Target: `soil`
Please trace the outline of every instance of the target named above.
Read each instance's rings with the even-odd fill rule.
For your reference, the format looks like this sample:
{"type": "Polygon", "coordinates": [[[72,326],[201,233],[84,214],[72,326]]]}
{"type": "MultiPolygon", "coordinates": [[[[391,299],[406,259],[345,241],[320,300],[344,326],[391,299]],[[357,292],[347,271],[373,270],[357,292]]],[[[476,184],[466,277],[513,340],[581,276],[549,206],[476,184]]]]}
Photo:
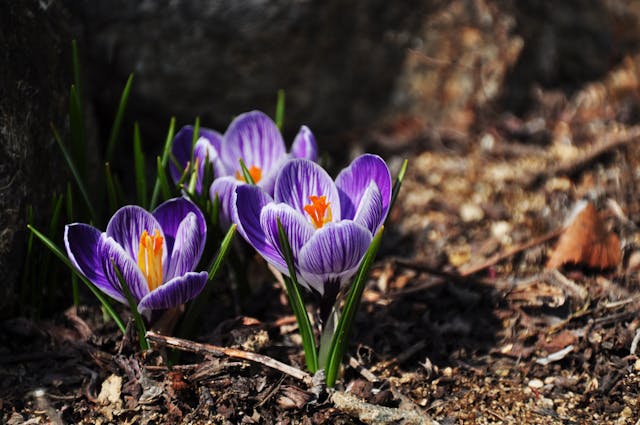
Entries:
{"type": "MultiPolygon", "coordinates": [[[[483,121],[468,136],[468,143],[418,140],[415,150],[387,158],[396,169],[402,156],[410,157],[409,171],[361,304],[348,353],[349,361],[334,391],[260,364],[218,353],[209,354],[167,351],[161,343],[141,354],[131,337],[123,338],[113,323],[107,321],[85,293],[86,303],[43,322],[19,317],[0,324],[0,422],[5,423],[60,423],[371,424],[512,424],[639,424],[640,359],[637,348],[639,336],[640,205],[637,194],[640,177],[640,151],[633,113],[639,105],[637,80],[623,78],[635,60],[629,59],[616,72],[568,97],[556,91],[540,91],[527,116],[484,114],[483,121]],[[619,263],[605,269],[569,263],[552,270],[545,267],[576,203],[587,199],[596,206],[601,232],[617,234],[622,252],[619,263]]],[[[238,302],[228,278],[221,278],[212,290],[210,308],[194,341],[258,353],[304,371],[300,339],[282,288],[257,259],[248,273],[256,284],[251,295],[238,302]]],[[[577,240],[576,249],[594,249],[577,240]]]]}

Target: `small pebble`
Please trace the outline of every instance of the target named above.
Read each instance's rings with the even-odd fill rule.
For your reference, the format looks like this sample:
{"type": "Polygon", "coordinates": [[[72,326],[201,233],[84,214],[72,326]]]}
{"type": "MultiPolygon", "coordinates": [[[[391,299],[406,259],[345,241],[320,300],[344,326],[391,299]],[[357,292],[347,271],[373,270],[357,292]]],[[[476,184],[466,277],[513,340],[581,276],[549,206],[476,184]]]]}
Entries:
{"type": "Polygon", "coordinates": [[[543,381],[539,379],[536,378],[529,381],[528,386],[533,389],[539,389],[543,387],[544,385],[543,381]]]}
{"type": "Polygon", "coordinates": [[[446,377],[451,377],[453,375],[453,371],[451,367],[447,367],[442,370],[442,375],[446,377]]]}
{"type": "Polygon", "coordinates": [[[471,203],[466,203],[461,206],[460,211],[460,215],[461,219],[465,222],[470,222],[479,221],[484,218],[484,212],[481,207],[475,204],[471,203]]]}

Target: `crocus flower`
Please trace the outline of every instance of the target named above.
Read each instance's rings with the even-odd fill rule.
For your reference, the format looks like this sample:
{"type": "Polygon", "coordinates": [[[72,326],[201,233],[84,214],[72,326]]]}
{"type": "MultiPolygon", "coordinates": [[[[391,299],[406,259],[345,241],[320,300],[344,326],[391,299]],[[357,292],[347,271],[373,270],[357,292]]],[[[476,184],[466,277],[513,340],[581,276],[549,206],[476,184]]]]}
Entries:
{"type": "MultiPolygon", "coordinates": [[[[243,160],[254,182],[272,195],[276,173],[284,162],[291,158],[304,158],[317,161],[317,145],[312,133],[306,125],[301,127],[288,154],[281,134],[276,125],[267,115],[259,111],[251,111],[237,116],[231,123],[223,136],[212,130],[200,129],[199,137],[193,149],[193,159],[198,165],[198,175],[196,183],[196,193],[202,193],[202,181],[207,160],[213,165],[214,180],[209,193],[212,200],[217,196],[220,200],[221,212],[221,224],[226,228],[230,223],[231,211],[230,202],[237,185],[246,184],[239,160],[243,160]]],[[[172,151],[179,164],[184,168],[191,157],[193,127],[187,125],[175,135],[172,151]]],[[[171,164],[171,174],[175,183],[180,179],[180,172],[175,165],[171,164]]]]}
{"type": "Polygon", "coordinates": [[[92,226],[81,223],[70,224],[65,227],[64,240],[69,259],[76,268],[99,289],[117,301],[128,304],[113,265],[118,267],[138,306],[138,311],[150,320],[152,311],[176,307],[196,297],[207,283],[207,272],[193,272],[202,254],[206,237],[206,223],[203,215],[197,207],[187,199],[177,198],[164,202],[151,213],[138,206],[126,206],[118,209],[109,222],[105,233],[92,226]]]}
{"type": "Polygon", "coordinates": [[[340,289],[356,272],[376,232],[384,222],[388,211],[391,197],[391,179],[388,167],[380,157],[367,154],[357,158],[339,174],[334,182],[325,170],[312,161],[299,159],[289,161],[282,168],[276,179],[273,198],[258,187],[247,185],[239,186],[234,196],[233,215],[240,234],[271,264],[285,275],[289,273],[279,241],[277,221],[279,219],[288,236],[294,258],[296,273],[299,282],[322,297],[334,301],[340,289]]]}

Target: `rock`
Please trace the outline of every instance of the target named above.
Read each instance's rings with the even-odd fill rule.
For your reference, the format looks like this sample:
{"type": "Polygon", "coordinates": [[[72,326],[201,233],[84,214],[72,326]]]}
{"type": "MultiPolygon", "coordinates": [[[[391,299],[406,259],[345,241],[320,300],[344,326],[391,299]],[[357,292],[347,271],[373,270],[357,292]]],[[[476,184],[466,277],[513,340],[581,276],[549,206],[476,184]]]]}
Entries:
{"type": "Polygon", "coordinates": [[[0,274],[2,281],[0,288],[0,318],[14,315],[26,243],[26,208],[32,204],[39,226],[50,218],[50,203],[54,192],[61,192],[66,176],[58,149],[54,143],[49,123],[53,122],[63,127],[66,119],[69,74],[70,40],[68,18],[57,2],[27,0],[18,2],[2,2],[0,7],[0,122],[0,274]]]}
{"type": "MultiPolygon", "coordinates": [[[[424,16],[437,0],[387,2],[383,0],[355,0],[346,7],[343,1],[245,0],[225,0],[213,2],[202,0],[148,0],[141,2],[121,0],[68,0],[67,4],[84,31],[84,50],[90,60],[94,94],[107,122],[113,117],[116,102],[128,74],[132,71],[135,75],[129,115],[141,121],[142,131],[165,130],[170,116],[177,115],[179,124],[191,123],[199,115],[204,125],[224,131],[233,116],[250,109],[260,109],[273,115],[278,89],[286,89],[286,133],[290,135],[302,124],[308,124],[316,134],[329,134],[370,124],[389,101],[397,76],[401,71],[407,47],[411,44],[424,16]]],[[[325,146],[332,143],[330,138],[320,138],[319,142],[325,146]]],[[[162,138],[158,133],[156,141],[161,144],[162,138]]]]}

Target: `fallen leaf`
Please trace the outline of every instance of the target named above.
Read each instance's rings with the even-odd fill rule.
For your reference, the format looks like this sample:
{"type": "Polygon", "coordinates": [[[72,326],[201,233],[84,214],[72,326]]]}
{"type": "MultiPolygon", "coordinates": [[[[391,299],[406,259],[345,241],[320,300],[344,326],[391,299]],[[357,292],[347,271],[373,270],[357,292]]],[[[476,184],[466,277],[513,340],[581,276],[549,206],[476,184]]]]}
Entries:
{"type": "Polygon", "coordinates": [[[622,257],[619,238],[616,234],[606,229],[602,219],[591,202],[577,205],[571,216],[570,223],[563,232],[546,266],[547,269],[554,269],[568,263],[587,266],[596,269],[606,269],[615,267],[620,263],[622,257]]]}

